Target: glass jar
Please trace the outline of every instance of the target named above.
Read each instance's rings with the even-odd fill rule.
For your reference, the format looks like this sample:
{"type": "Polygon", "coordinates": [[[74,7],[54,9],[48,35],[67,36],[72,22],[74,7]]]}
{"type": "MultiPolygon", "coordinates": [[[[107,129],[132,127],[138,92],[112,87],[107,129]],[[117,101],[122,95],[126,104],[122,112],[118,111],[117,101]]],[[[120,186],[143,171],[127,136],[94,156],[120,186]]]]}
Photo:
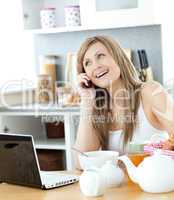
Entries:
{"type": "Polygon", "coordinates": [[[72,89],[71,87],[63,86],[58,86],[56,89],[57,105],[61,107],[64,106],[68,106],[71,104],[69,103],[71,96],[72,98],[72,89]]]}
{"type": "Polygon", "coordinates": [[[55,90],[57,78],[56,73],[56,65],[57,67],[56,63],[57,57],[56,55],[44,55],[40,56],[40,74],[47,75],[49,75],[51,78],[51,84],[52,92],[55,100],[55,90]]]}
{"type": "Polygon", "coordinates": [[[49,75],[38,75],[37,87],[36,94],[37,102],[40,104],[47,104],[53,101],[52,85],[51,76],[49,75]]]}

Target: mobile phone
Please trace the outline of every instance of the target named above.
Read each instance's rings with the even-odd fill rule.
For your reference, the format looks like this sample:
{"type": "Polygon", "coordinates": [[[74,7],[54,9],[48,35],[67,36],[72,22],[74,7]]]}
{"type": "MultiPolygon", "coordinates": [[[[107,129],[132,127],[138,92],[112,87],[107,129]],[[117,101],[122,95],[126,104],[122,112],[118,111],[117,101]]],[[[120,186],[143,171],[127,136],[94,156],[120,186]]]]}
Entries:
{"type": "Polygon", "coordinates": [[[88,80],[90,81],[87,81],[88,85],[87,86],[84,82],[82,86],[84,88],[91,88],[93,85],[92,81],[88,80]]]}

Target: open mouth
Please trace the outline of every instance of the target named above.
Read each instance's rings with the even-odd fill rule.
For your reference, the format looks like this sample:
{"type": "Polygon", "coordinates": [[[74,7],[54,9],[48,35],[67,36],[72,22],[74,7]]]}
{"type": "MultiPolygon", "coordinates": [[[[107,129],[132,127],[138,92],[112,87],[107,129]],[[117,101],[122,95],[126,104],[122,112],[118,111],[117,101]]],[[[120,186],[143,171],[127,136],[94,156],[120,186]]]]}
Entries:
{"type": "Polygon", "coordinates": [[[100,78],[107,74],[109,71],[110,70],[107,70],[103,71],[96,75],[96,78],[100,78]]]}

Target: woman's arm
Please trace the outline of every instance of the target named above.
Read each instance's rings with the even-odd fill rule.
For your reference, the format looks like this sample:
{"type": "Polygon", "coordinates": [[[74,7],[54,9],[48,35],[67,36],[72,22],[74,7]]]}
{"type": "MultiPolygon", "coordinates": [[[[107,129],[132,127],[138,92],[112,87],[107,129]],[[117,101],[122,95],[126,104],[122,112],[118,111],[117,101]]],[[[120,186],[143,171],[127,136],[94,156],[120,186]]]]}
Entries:
{"type": "Polygon", "coordinates": [[[148,94],[151,110],[154,115],[155,115],[159,122],[161,127],[169,134],[169,139],[166,143],[166,145],[169,145],[165,147],[170,149],[174,147],[174,103],[172,98],[167,92],[161,85],[160,83],[153,81],[148,83],[147,83],[144,89],[146,94],[147,96],[148,94]]]}
{"type": "MultiPolygon", "coordinates": [[[[98,150],[100,146],[98,139],[96,136],[96,129],[95,131],[92,125],[91,113],[92,114],[89,110],[88,112],[83,110],[81,110],[81,113],[79,125],[78,129],[77,134],[75,145],[74,147],[79,150],[83,152],[89,151],[98,150]]],[[[74,152],[75,160],[75,162],[76,168],[80,169],[80,167],[78,159],[78,153],[74,152]]]]}
{"type": "MultiPolygon", "coordinates": [[[[95,92],[94,88],[84,88],[83,85],[84,84],[88,85],[87,84],[87,80],[89,81],[88,76],[87,78],[86,74],[80,74],[78,77],[79,86],[78,90],[81,97],[81,109],[79,125],[77,133],[76,141],[74,147],[79,150],[83,152],[88,151],[98,150],[100,146],[97,136],[96,130],[93,128],[92,123],[92,112],[93,104],[95,100],[95,92]]],[[[80,166],[78,160],[78,153],[74,152],[75,164],[78,169],[80,169],[80,166]]]]}

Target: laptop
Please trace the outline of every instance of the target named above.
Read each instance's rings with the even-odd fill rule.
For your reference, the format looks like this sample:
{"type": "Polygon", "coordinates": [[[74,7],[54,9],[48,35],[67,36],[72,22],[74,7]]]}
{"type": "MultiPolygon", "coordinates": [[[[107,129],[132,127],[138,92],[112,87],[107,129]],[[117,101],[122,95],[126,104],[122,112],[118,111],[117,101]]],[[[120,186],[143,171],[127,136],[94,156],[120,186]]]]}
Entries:
{"type": "Polygon", "coordinates": [[[48,189],[66,185],[76,182],[80,179],[78,176],[66,174],[62,174],[61,172],[49,171],[40,171],[40,169],[32,135],[9,134],[5,133],[0,133],[0,182],[2,182],[22,185],[42,188],[43,189],[48,189]]]}

